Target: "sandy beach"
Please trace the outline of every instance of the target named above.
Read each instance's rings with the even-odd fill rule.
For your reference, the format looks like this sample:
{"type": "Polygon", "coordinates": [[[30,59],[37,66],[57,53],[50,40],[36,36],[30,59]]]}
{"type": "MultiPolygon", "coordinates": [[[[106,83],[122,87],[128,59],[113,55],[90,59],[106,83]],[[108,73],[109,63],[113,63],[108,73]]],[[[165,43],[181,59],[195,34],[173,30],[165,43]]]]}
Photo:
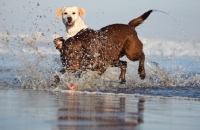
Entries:
{"type": "Polygon", "coordinates": [[[99,130],[103,129],[110,130],[150,130],[160,129],[165,130],[198,130],[200,127],[200,101],[190,100],[172,99],[157,97],[150,97],[139,95],[116,94],[112,93],[83,92],[73,92],[69,91],[57,92],[40,91],[27,89],[5,89],[0,91],[0,128],[3,130],[43,130],[50,130],[48,129],[57,130],[65,129],[76,130],[86,130],[90,129],[99,130]]]}

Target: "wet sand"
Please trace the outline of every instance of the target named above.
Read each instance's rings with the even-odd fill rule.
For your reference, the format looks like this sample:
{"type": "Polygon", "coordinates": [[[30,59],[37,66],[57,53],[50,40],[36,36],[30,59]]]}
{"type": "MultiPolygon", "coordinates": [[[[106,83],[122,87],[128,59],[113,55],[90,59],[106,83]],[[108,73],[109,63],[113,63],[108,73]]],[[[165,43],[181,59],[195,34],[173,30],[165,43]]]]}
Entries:
{"type": "Polygon", "coordinates": [[[186,100],[162,98],[154,96],[150,97],[123,94],[103,93],[98,93],[80,92],[72,93],[68,91],[62,92],[53,92],[24,89],[4,89],[0,91],[0,128],[3,130],[37,130],[59,130],[63,129],[70,130],[90,130],[88,129],[100,130],[104,129],[109,130],[134,130],[132,129],[141,130],[153,130],[157,129],[168,130],[199,130],[200,126],[200,102],[193,100],[186,100]]]}

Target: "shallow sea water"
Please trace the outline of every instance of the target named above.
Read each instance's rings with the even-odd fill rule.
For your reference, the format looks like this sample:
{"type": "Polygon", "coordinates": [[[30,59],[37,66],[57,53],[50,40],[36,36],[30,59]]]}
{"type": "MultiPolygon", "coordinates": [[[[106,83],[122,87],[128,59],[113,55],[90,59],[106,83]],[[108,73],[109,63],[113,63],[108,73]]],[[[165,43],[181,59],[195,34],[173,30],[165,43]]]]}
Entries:
{"type": "Polygon", "coordinates": [[[48,129],[57,130],[65,129],[76,130],[86,130],[90,129],[99,130],[103,129],[110,130],[116,129],[117,130],[153,130],[157,129],[170,130],[198,130],[200,127],[200,102],[193,100],[167,99],[169,98],[152,97],[137,95],[116,94],[110,93],[86,92],[74,92],[66,90],[62,92],[39,91],[28,89],[5,89],[0,91],[0,128],[3,130],[14,130],[18,129],[23,130],[50,130],[48,129]]]}
{"type": "Polygon", "coordinates": [[[114,129],[119,130],[153,130],[158,129],[169,130],[198,130],[200,126],[200,71],[198,71],[199,57],[175,57],[171,58],[155,57],[146,57],[145,67],[147,75],[146,79],[141,81],[137,73],[137,63],[128,62],[127,75],[126,74],[127,81],[126,85],[119,84],[118,75],[119,77],[119,69],[115,68],[110,68],[101,76],[96,76],[96,73],[91,72],[83,73],[81,78],[74,78],[74,75],[60,74],[60,61],[58,55],[42,55],[38,52],[25,55],[16,50],[16,55],[1,55],[0,69],[1,73],[0,78],[0,128],[4,130],[37,130],[59,130],[63,129],[78,130],[86,130],[90,129],[99,130],[103,129],[112,130],[114,129]],[[77,83],[78,91],[72,91],[66,90],[66,86],[70,83],[77,83]],[[52,85],[53,81],[52,77],[56,75],[60,76],[61,82],[56,85],[52,85]]]}
{"type": "MultiPolygon", "coordinates": [[[[55,52],[55,49],[47,46],[37,46],[40,42],[35,40],[28,42],[19,37],[11,37],[7,34],[1,45],[5,52],[0,53],[0,128],[10,130],[14,129],[27,130],[37,129],[47,130],[51,129],[55,130],[59,129],[82,130],[94,129],[95,130],[106,129],[127,130],[131,129],[144,130],[164,129],[185,130],[191,129],[196,130],[200,128],[200,68],[200,61],[199,57],[191,56],[186,57],[173,55],[167,56],[152,56],[146,55],[145,67],[146,71],[146,77],[144,81],[140,79],[137,72],[138,62],[132,62],[128,61],[128,66],[126,76],[127,83],[124,85],[119,84],[119,74],[120,72],[118,68],[110,68],[101,76],[96,75],[96,72],[87,71],[81,74],[80,78],[68,73],[62,74],[58,72],[62,69],[59,53],[55,52]],[[66,90],[70,82],[78,86],[78,92],[66,90]],[[54,75],[60,76],[60,84],[54,84],[54,75]]],[[[127,60],[125,57],[123,60],[127,60]]]]}

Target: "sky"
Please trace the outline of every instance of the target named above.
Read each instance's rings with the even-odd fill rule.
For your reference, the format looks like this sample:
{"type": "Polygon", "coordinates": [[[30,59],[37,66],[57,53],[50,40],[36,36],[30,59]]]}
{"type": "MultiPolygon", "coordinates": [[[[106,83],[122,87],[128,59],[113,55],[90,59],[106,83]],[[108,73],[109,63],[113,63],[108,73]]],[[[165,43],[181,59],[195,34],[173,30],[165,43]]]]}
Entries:
{"type": "MultiPolygon", "coordinates": [[[[40,35],[38,42],[45,42],[52,43],[52,37],[61,36],[65,37],[65,27],[61,19],[56,19],[55,14],[56,9],[66,6],[76,6],[84,8],[86,12],[86,17],[83,19],[86,25],[95,30],[110,24],[119,23],[127,24],[131,20],[141,15],[145,12],[151,9],[160,10],[166,13],[154,12],[147,18],[143,24],[136,28],[139,37],[142,41],[146,43],[151,42],[151,46],[156,42],[168,42],[167,46],[175,47],[174,42],[179,41],[183,43],[187,42],[191,43],[191,47],[192,49],[187,52],[189,53],[194,48],[199,50],[200,36],[200,1],[198,0],[122,0],[103,0],[99,1],[95,0],[75,0],[71,1],[65,0],[58,0],[54,1],[40,0],[39,1],[33,0],[0,0],[0,27],[0,37],[1,45],[6,35],[13,36],[17,36],[21,37],[25,36],[40,35]]],[[[184,47],[188,49],[188,45],[184,47]]]]}

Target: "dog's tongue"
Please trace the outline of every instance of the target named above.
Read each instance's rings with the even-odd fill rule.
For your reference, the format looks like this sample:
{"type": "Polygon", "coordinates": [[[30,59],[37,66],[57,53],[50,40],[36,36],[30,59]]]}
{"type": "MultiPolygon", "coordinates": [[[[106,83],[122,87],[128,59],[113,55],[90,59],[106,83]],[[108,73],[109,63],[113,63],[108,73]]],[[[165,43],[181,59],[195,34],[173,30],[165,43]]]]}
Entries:
{"type": "Polygon", "coordinates": [[[71,22],[66,23],[69,25],[67,26],[73,26],[73,24],[75,23],[71,22]]]}
{"type": "Polygon", "coordinates": [[[71,84],[68,86],[69,90],[74,90],[75,91],[79,88],[75,85],[73,84],[71,84]]]}

